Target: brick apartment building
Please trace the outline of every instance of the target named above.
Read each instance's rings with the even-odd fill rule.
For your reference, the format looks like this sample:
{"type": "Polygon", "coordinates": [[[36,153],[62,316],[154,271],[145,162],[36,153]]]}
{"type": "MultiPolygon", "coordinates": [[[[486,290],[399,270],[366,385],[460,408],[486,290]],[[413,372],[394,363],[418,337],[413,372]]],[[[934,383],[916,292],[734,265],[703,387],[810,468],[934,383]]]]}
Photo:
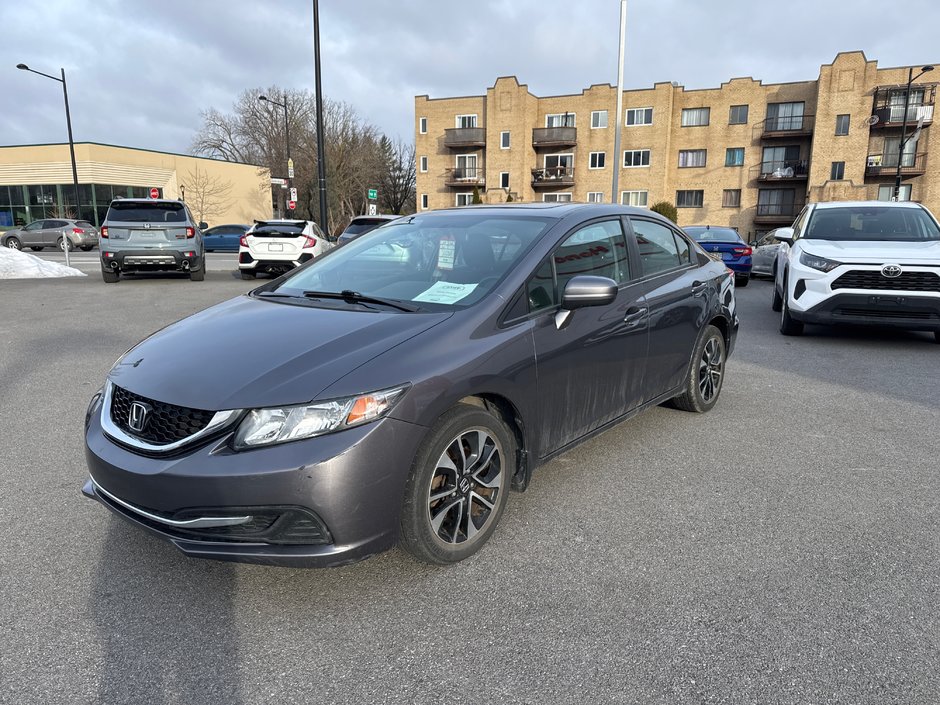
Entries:
{"type": "MultiPolygon", "coordinates": [[[[425,95],[415,97],[418,210],[469,204],[475,187],[485,202],[524,201],[562,200],[611,202],[612,168],[620,168],[618,201],[644,207],[665,199],[678,207],[679,224],[731,225],[747,235],[789,224],[807,201],[890,199],[893,194],[909,67],[880,69],[859,51],[838,54],[832,64],[821,65],[817,80],[767,85],[751,78],[735,78],[714,89],[688,90],[677,84],[657,83],[651,89],[625,90],[621,154],[613,154],[616,117],[616,88],[605,83],[572,95],[536,97],[514,77],[500,77],[485,95],[432,99],[425,95]]],[[[921,132],[907,143],[901,161],[903,182],[901,198],[920,201],[940,215],[940,155],[928,161],[929,152],[940,150],[940,139],[930,130],[937,83],[928,71],[913,82],[907,118],[907,136],[922,122],[921,132]]]]}

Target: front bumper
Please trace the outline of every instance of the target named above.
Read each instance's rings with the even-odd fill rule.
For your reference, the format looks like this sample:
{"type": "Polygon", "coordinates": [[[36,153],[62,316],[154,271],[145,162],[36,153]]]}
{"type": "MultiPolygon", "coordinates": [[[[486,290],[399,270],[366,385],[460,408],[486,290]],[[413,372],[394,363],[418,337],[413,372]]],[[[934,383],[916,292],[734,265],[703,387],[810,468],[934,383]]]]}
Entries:
{"type": "Polygon", "coordinates": [[[198,270],[203,267],[204,257],[197,248],[194,246],[185,250],[143,249],[139,250],[122,250],[114,251],[102,249],[100,255],[102,267],[106,269],[117,269],[121,271],[179,271],[198,270]],[[185,256],[185,252],[194,252],[193,256],[185,256]]]}
{"type": "Polygon", "coordinates": [[[805,311],[790,310],[790,314],[796,320],[813,324],[856,324],[894,327],[909,330],[932,331],[940,330],[940,297],[929,297],[905,294],[904,292],[890,292],[874,291],[868,294],[837,294],[805,311]]]}
{"type": "Polygon", "coordinates": [[[174,456],[148,457],[133,452],[105,437],[97,413],[91,417],[86,434],[86,459],[91,477],[82,491],[126,520],[173,544],[188,556],[222,560],[299,567],[326,567],[351,563],[391,548],[397,541],[399,517],[405,486],[416,450],[427,429],[388,417],[368,425],[310,439],[234,453],[230,446],[232,432],[174,456]],[[195,519],[258,517],[291,511],[302,514],[307,526],[319,524],[322,529],[308,544],[275,531],[239,533],[219,530],[219,537],[205,536],[206,532],[180,528],[180,523],[195,519]]]}

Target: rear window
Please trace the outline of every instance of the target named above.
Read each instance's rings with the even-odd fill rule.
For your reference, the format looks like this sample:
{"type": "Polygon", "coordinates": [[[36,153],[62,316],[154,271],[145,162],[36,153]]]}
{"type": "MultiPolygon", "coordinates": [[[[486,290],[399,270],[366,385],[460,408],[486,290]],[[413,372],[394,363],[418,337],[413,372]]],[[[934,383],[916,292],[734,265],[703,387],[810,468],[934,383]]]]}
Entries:
{"type": "Polygon", "coordinates": [[[267,223],[261,222],[256,225],[254,230],[250,234],[254,236],[265,237],[293,237],[302,235],[306,224],[305,222],[289,223],[267,223]]]}
{"type": "Polygon", "coordinates": [[[699,242],[743,242],[738,232],[731,228],[716,227],[708,228],[689,227],[684,229],[686,233],[699,242]]]}
{"type": "Polygon", "coordinates": [[[832,208],[816,208],[802,237],[809,239],[836,241],[933,241],[940,240],[940,231],[931,217],[921,208],[870,206],[848,206],[832,208]]]}
{"type": "Polygon", "coordinates": [[[76,221],[76,224],[78,227],[85,228],[93,229],[94,227],[90,222],[86,221],[76,221]]]}
{"type": "Polygon", "coordinates": [[[367,232],[387,222],[391,222],[387,219],[357,219],[350,223],[343,233],[348,234],[355,235],[367,232]]]}
{"type": "Polygon", "coordinates": [[[116,201],[111,203],[109,210],[106,216],[106,221],[125,222],[159,222],[182,223],[187,221],[184,206],[180,203],[174,203],[122,201],[116,201]]]}

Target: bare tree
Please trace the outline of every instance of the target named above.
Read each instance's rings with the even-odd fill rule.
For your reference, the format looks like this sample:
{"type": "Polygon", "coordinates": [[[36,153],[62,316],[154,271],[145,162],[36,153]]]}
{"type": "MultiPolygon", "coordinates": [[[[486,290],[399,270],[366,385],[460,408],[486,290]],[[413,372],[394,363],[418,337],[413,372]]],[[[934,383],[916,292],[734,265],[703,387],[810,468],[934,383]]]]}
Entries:
{"type": "Polygon", "coordinates": [[[204,170],[200,170],[197,165],[193,170],[189,171],[181,185],[185,190],[186,202],[199,222],[212,220],[230,208],[231,202],[232,183],[224,180],[218,176],[211,176],[204,170]]]}
{"type": "Polygon", "coordinates": [[[400,139],[393,140],[383,135],[379,145],[381,161],[378,167],[379,199],[383,211],[395,214],[413,213],[415,209],[415,179],[416,175],[415,146],[400,139]]]}

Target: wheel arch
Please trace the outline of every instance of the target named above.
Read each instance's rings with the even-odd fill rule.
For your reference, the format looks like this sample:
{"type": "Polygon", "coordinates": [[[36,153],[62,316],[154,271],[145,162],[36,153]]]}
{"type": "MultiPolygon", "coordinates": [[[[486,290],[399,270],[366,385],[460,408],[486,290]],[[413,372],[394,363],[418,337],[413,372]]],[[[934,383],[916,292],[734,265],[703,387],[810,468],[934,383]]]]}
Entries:
{"type": "Polygon", "coordinates": [[[525,421],[517,406],[505,396],[491,392],[484,392],[464,396],[456,402],[481,407],[496,415],[510,430],[514,437],[517,447],[517,468],[512,480],[512,489],[522,492],[527,489],[531,476],[532,468],[529,456],[525,421]]]}

